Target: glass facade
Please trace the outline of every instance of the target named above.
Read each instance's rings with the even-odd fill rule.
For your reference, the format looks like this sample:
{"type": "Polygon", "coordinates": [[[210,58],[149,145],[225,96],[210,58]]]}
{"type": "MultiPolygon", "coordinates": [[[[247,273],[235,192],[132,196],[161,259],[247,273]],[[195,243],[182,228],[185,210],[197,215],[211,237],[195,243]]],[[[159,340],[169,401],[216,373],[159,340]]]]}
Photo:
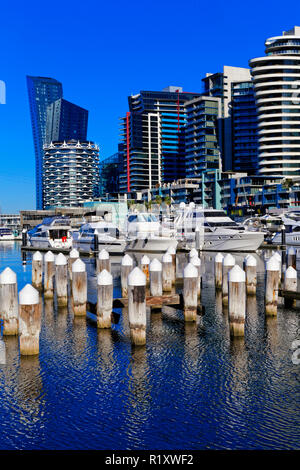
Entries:
{"type": "Polygon", "coordinates": [[[46,143],[50,143],[52,141],[59,141],[75,139],[76,140],[87,140],[88,111],[64,99],[59,99],[47,106],[46,135],[46,143]]]}
{"type": "Polygon", "coordinates": [[[62,84],[55,79],[43,77],[35,77],[27,76],[27,84],[31,117],[36,165],[36,209],[43,209],[43,182],[42,178],[43,156],[43,146],[46,142],[46,131],[47,109],[48,105],[61,98],[63,93],[62,84]]]}
{"type": "Polygon", "coordinates": [[[119,193],[120,179],[120,174],[122,169],[123,159],[123,155],[120,151],[111,156],[100,161],[100,173],[99,196],[102,198],[106,197],[107,194],[119,193]]]}

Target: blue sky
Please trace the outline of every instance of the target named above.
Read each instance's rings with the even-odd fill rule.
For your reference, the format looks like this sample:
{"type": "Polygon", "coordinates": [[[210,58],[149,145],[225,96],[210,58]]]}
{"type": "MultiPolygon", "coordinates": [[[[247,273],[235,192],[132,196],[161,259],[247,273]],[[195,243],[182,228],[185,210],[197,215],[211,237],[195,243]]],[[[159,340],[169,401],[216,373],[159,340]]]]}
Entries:
{"type": "Polygon", "coordinates": [[[100,144],[102,159],[116,151],[119,135],[119,118],[127,111],[127,96],[142,89],[159,90],[168,85],[180,85],[186,91],[202,91],[201,78],[208,72],[219,72],[223,65],[247,67],[249,58],[264,55],[264,41],[267,37],[279,35],[299,22],[299,3],[295,1],[286,1],[283,8],[279,8],[279,2],[261,1],[205,1],[134,0],[107,2],[92,0],[79,1],[53,0],[46,2],[32,0],[1,3],[0,47],[0,80],[5,81],[7,89],[7,103],[0,106],[0,211],[9,212],[35,208],[35,164],[25,75],[36,75],[52,77],[62,82],[65,98],[89,110],[88,138],[100,144]]]}

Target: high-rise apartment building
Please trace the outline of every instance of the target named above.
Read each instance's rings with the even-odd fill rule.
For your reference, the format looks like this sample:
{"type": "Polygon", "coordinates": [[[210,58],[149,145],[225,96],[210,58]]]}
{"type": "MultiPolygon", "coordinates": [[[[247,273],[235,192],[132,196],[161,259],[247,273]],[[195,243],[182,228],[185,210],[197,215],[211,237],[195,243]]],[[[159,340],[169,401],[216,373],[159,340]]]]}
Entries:
{"type": "Polygon", "coordinates": [[[233,130],[232,107],[232,85],[237,82],[247,82],[251,81],[250,70],[246,68],[226,66],[224,66],[222,72],[213,74],[209,73],[205,75],[207,76],[202,80],[204,84],[204,94],[207,96],[219,97],[221,100],[221,132],[219,142],[221,148],[222,160],[222,167],[223,171],[230,171],[233,167],[233,157],[234,153],[233,146],[233,130]]]}
{"type": "Polygon", "coordinates": [[[253,81],[244,81],[242,82],[233,82],[231,94],[232,98],[231,108],[232,118],[232,139],[233,171],[240,172],[246,172],[251,175],[257,174],[258,169],[258,150],[257,127],[257,113],[254,92],[253,81]]]}
{"type": "Polygon", "coordinates": [[[99,195],[99,147],[92,142],[86,141],[81,141],[71,140],[62,142],[53,142],[44,145],[43,176],[44,195],[43,208],[56,207],[75,207],[86,201],[91,200],[99,195]]]}
{"type": "Polygon", "coordinates": [[[221,120],[221,98],[202,96],[186,102],[185,106],[186,112],[185,145],[186,178],[201,178],[203,171],[210,170],[221,170],[221,157],[220,152],[219,139],[221,120]]]}
{"type": "Polygon", "coordinates": [[[263,175],[278,175],[286,177],[293,176],[300,171],[300,27],[295,26],[292,30],[283,32],[282,36],[272,37],[266,40],[265,47],[266,56],[250,60],[255,91],[258,119],[259,159],[259,173],[263,175]]]}
{"type": "Polygon", "coordinates": [[[166,182],[170,182],[185,176],[185,150],[186,102],[199,96],[199,93],[189,93],[183,92],[181,87],[172,86],[160,91],[142,91],[138,94],[128,98],[129,104],[129,111],[122,120],[122,142],[124,146],[124,157],[123,170],[120,180],[120,191],[127,192],[149,189],[166,182]]]}
{"type": "Polygon", "coordinates": [[[62,98],[61,98],[48,105],[47,109],[46,130],[46,134],[45,143],[49,143],[53,141],[57,141],[72,140],[72,139],[85,141],[87,138],[88,114],[87,110],[72,103],[62,98]]]}
{"type": "Polygon", "coordinates": [[[54,79],[45,77],[37,77],[27,76],[27,84],[29,99],[30,110],[32,126],[34,146],[35,155],[36,177],[36,205],[37,209],[42,209],[43,203],[42,169],[43,163],[43,146],[46,141],[46,131],[47,109],[48,105],[61,98],[63,94],[62,85],[60,82],[54,79]]]}

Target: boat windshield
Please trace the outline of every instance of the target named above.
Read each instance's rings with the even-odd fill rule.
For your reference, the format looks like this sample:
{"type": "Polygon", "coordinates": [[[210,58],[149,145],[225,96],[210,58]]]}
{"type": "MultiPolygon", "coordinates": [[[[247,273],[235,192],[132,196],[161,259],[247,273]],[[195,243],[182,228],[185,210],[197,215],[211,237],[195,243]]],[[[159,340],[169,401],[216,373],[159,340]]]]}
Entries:
{"type": "Polygon", "coordinates": [[[155,215],[151,214],[139,214],[137,217],[137,221],[140,222],[157,222],[157,219],[155,215]]]}
{"type": "Polygon", "coordinates": [[[50,239],[60,239],[68,236],[68,231],[64,229],[55,229],[51,230],[51,228],[49,231],[49,235],[50,239]]]}

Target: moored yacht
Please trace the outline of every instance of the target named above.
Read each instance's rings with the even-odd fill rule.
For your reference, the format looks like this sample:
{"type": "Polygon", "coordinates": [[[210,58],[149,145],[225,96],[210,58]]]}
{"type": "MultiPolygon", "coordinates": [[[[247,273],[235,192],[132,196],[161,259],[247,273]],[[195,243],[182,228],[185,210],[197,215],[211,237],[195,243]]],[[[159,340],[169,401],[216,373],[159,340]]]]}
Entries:
{"type": "Polygon", "coordinates": [[[0,227],[0,241],[12,241],[18,239],[20,239],[21,238],[16,235],[10,228],[4,227],[0,227]]]}
{"type": "Polygon", "coordinates": [[[247,230],[242,226],[238,224],[225,214],[224,210],[212,209],[203,209],[192,206],[187,209],[180,210],[175,222],[175,228],[183,246],[186,244],[187,248],[195,244],[195,229],[199,230],[200,234],[200,249],[207,251],[256,251],[260,246],[264,239],[264,233],[256,231],[251,231],[247,230]]]}
{"type": "Polygon", "coordinates": [[[38,225],[33,229],[28,232],[29,245],[33,247],[42,248],[52,248],[69,249],[72,245],[71,228],[69,219],[62,216],[56,216],[43,219],[42,223],[38,225]]]}

